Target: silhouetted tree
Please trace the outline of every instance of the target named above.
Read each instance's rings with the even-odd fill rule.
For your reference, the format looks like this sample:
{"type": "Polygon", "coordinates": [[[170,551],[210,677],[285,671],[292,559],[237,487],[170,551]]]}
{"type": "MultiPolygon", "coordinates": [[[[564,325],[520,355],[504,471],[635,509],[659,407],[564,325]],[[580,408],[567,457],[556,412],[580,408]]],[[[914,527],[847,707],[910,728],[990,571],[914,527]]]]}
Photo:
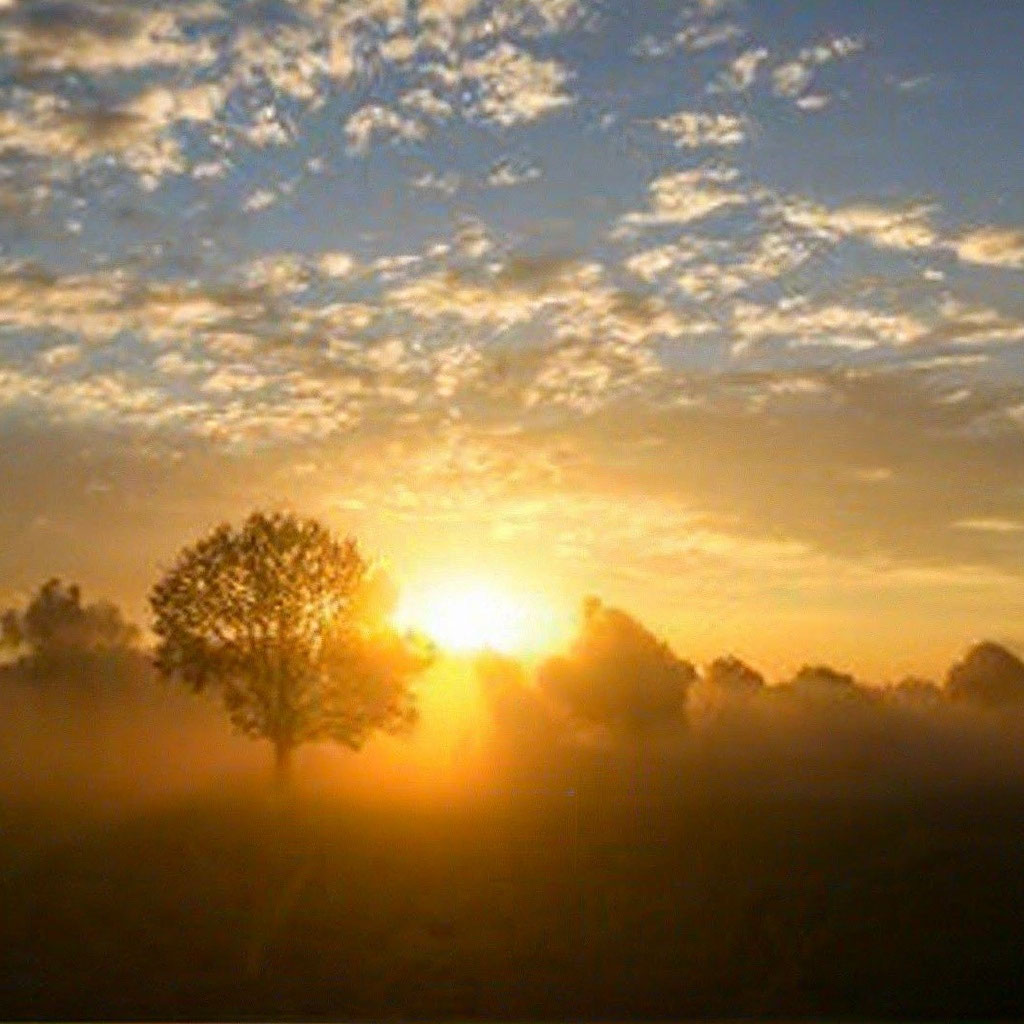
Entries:
{"type": "Polygon", "coordinates": [[[474,666],[476,678],[496,732],[499,743],[513,747],[519,756],[535,754],[548,758],[562,731],[562,720],[554,715],[543,694],[533,685],[526,667],[519,660],[491,651],[484,651],[476,657],[474,666]]]}
{"type": "Polygon", "coordinates": [[[825,699],[864,696],[865,691],[851,674],[839,671],[825,665],[805,665],[795,675],[789,684],[793,691],[802,696],[825,699]]]}
{"type": "Polygon", "coordinates": [[[993,642],[982,642],[972,647],[961,661],[953,665],[947,674],[946,689],[951,698],[996,707],[1024,702],[1024,662],[1004,647],[993,642]]]}
{"type": "Polygon", "coordinates": [[[765,685],[765,680],[762,674],[732,655],[715,659],[706,669],[705,680],[708,684],[730,694],[739,695],[749,695],[759,692],[765,685]]]}
{"type": "Polygon", "coordinates": [[[84,605],[80,587],[74,584],[66,585],[54,577],[43,584],[24,610],[9,609],[0,616],[0,646],[15,657],[15,666],[21,676],[37,682],[47,680],[94,684],[122,674],[134,656],[136,663],[140,657],[138,650],[139,629],[126,620],[118,607],[107,600],[84,605]]]}
{"type": "Polygon", "coordinates": [[[904,702],[916,704],[936,704],[943,699],[943,691],[937,684],[930,680],[916,676],[908,676],[901,679],[887,688],[888,695],[904,702]]]}
{"type": "Polygon", "coordinates": [[[584,723],[634,733],[681,722],[684,715],[687,691],[697,677],[694,667],[676,656],[669,646],[624,612],[604,605],[597,598],[588,598],[584,605],[582,629],[567,655],[552,658],[541,665],[537,676],[540,686],[576,719],[584,723]]]}
{"type": "Polygon", "coordinates": [[[395,733],[411,726],[417,717],[410,683],[431,661],[427,646],[390,629],[385,614],[387,588],[377,585],[353,539],[338,540],[319,522],[290,515],[253,513],[238,530],[224,524],[184,551],[149,596],[158,638],[156,665],[163,676],[179,679],[197,691],[219,688],[232,724],[244,734],[272,742],[278,778],[286,776],[294,748],[305,742],[332,741],[357,750],[375,729],[395,733]]]}
{"type": "Polygon", "coordinates": [[[139,637],[138,628],[125,620],[117,606],[105,600],[84,606],[80,587],[74,584],[66,586],[56,577],[42,585],[25,610],[19,613],[16,609],[7,610],[0,620],[0,637],[7,648],[38,657],[57,654],[64,650],[99,652],[123,649],[135,645],[139,637]]]}

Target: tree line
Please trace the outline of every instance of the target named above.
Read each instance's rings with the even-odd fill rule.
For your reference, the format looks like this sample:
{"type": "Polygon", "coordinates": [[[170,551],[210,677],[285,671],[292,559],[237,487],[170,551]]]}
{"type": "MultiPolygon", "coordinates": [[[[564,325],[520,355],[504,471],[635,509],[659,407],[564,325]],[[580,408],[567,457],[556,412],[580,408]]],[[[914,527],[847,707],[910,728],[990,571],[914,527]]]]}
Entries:
{"type": "MultiPolygon", "coordinates": [[[[149,669],[192,690],[217,692],[232,726],[242,734],[271,743],[277,776],[286,778],[294,751],[305,742],[332,742],[358,750],[374,732],[402,733],[418,720],[414,685],[438,653],[424,636],[396,630],[390,621],[395,595],[386,578],[375,570],[352,538],[339,539],[318,521],[289,514],[254,512],[238,527],[223,524],[182,550],[148,595],[156,645],[145,645],[142,632],[110,601],[85,602],[80,587],[53,579],[44,583],[24,608],[7,610],[0,618],[0,649],[8,658],[3,674],[39,685],[58,679],[71,686],[101,679],[114,687],[149,669]]],[[[536,674],[537,689],[582,726],[608,727],[635,736],[685,720],[688,699],[695,686],[738,701],[778,689],[809,699],[954,701],[994,708],[1024,705],[1024,662],[1008,649],[989,640],[975,645],[948,671],[943,685],[913,676],[884,687],[866,687],[849,674],[825,665],[805,665],[789,680],[771,687],[758,670],[733,656],[716,658],[701,673],[630,615],[590,597],[584,603],[580,632],[565,653],[546,659],[536,674]]],[[[515,672],[515,662],[493,655],[481,656],[481,680],[515,672]]]]}

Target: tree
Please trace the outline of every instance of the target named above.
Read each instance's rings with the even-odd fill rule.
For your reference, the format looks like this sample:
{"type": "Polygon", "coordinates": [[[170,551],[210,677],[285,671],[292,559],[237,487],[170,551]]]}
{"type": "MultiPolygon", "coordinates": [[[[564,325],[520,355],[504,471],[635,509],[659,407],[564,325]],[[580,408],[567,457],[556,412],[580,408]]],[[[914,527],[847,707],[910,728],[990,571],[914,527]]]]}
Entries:
{"type": "Polygon", "coordinates": [[[759,692],[765,687],[765,679],[761,673],[733,655],[716,658],[707,668],[705,678],[708,684],[723,693],[736,696],[750,696],[759,692]]]}
{"type": "Polygon", "coordinates": [[[859,698],[865,696],[866,691],[858,683],[853,675],[836,670],[826,665],[805,665],[795,674],[789,685],[794,693],[807,698],[825,700],[836,699],[859,698]]]}
{"type": "Polygon", "coordinates": [[[993,642],[983,642],[975,645],[967,652],[962,661],[952,666],[947,675],[946,690],[952,699],[966,701],[989,707],[1008,706],[1024,702],[1024,662],[1004,647],[993,642]]]}
{"type": "Polygon", "coordinates": [[[232,724],[244,734],[272,742],[278,778],[286,777],[294,749],[306,742],[331,741],[358,750],[373,731],[398,732],[411,727],[417,715],[410,683],[431,661],[430,649],[410,636],[400,636],[388,626],[379,574],[372,574],[353,539],[337,540],[320,522],[291,515],[253,513],[238,530],[225,523],[179,554],[177,561],[152,590],[150,600],[158,643],[155,664],[162,675],[185,683],[195,691],[219,689],[232,724]]]}
{"type": "Polygon", "coordinates": [[[9,609],[0,616],[0,648],[16,656],[16,666],[21,675],[36,682],[58,680],[94,683],[123,675],[140,667],[139,629],[126,620],[118,607],[107,600],[83,604],[81,588],[75,584],[64,585],[59,578],[52,578],[42,585],[24,610],[9,609]]]}
{"type": "Polygon", "coordinates": [[[578,721],[636,737],[648,731],[681,724],[684,718],[687,693],[697,676],[694,666],[676,656],[672,649],[627,613],[606,606],[597,598],[588,598],[584,604],[582,629],[567,655],[551,658],[541,665],[538,674],[540,687],[578,721]]]}
{"type": "Polygon", "coordinates": [[[888,687],[886,691],[887,695],[905,703],[920,705],[931,705],[938,704],[943,698],[943,691],[934,681],[918,676],[911,675],[902,678],[888,687]]]}

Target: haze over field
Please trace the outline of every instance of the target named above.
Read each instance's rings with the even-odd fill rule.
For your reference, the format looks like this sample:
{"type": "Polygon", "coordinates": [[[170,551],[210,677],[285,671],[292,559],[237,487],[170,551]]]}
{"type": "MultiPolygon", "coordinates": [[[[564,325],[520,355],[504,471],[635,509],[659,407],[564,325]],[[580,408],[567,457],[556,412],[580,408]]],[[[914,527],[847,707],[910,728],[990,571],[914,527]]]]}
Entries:
{"type": "Polygon", "coordinates": [[[719,1015],[1014,1017],[1020,1007],[1022,769],[1024,765],[1024,664],[998,647],[979,648],[952,670],[944,690],[917,679],[881,691],[819,666],[773,687],[736,660],[722,659],[699,674],[626,614],[593,602],[568,650],[531,669],[517,658],[492,653],[441,657],[418,687],[422,719],[412,737],[373,739],[358,753],[320,744],[300,749],[287,790],[271,786],[269,744],[231,736],[221,708],[156,681],[147,660],[133,651],[64,653],[60,674],[46,672],[46,656],[28,655],[0,675],[3,851],[0,860],[0,994],[4,1015],[13,1018],[203,1018],[653,1018],[719,1015]]]}

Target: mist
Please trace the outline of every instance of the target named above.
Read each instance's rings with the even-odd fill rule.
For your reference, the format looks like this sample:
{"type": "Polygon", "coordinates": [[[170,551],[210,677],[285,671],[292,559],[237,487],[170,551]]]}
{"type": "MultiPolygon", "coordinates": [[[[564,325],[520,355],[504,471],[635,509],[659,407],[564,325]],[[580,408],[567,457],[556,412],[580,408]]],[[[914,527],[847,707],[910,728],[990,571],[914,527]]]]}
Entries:
{"type": "Polygon", "coordinates": [[[217,700],[160,682],[139,642],[47,669],[22,657],[2,669],[0,800],[5,830],[0,1010],[9,1017],[360,1017],[645,1017],[768,1014],[1007,1014],[1020,1004],[1014,964],[1024,908],[1018,877],[1024,758],[1024,712],[1013,688],[1014,655],[976,649],[950,671],[956,688],[916,680],[871,687],[836,669],[810,665],[790,680],[770,681],[734,657],[696,668],[624,611],[590,600],[565,651],[531,662],[495,654],[440,659],[419,687],[420,726],[406,737],[377,737],[357,753],[322,744],[300,750],[292,786],[283,794],[272,783],[269,745],[233,734],[217,700]],[[956,970],[943,970],[954,935],[964,954],[956,970]]]}

